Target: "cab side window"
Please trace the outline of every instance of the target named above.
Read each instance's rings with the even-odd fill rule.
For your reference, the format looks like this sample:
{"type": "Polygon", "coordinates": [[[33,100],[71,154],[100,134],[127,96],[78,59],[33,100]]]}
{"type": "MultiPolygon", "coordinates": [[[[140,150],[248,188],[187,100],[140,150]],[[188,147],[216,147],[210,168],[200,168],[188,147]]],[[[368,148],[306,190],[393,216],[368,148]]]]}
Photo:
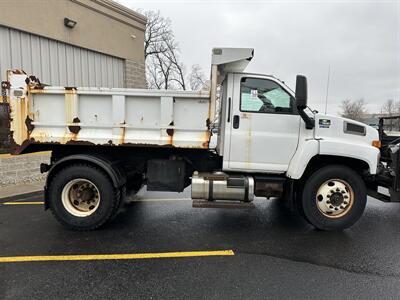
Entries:
{"type": "Polygon", "coordinates": [[[284,90],[274,81],[266,79],[252,78],[245,77],[241,79],[241,95],[240,110],[244,112],[273,113],[291,114],[293,111],[293,105],[294,101],[293,97],[284,90]]]}

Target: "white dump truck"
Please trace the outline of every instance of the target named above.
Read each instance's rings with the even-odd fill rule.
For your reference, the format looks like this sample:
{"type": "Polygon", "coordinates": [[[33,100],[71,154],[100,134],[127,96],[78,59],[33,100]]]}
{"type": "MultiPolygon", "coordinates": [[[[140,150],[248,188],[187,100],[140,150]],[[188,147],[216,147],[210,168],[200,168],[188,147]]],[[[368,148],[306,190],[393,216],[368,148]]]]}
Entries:
{"type": "Polygon", "coordinates": [[[2,83],[2,113],[0,117],[2,124],[2,147],[9,147],[14,154],[28,153],[38,151],[51,151],[51,164],[41,164],[41,171],[48,173],[45,188],[45,205],[63,225],[76,230],[89,230],[97,228],[113,219],[118,212],[126,195],[135,193],[145,184],[150,191],[170,191],[181,192],[191,184],[193,207],[251,207],[254,197],[279,198],[301,214],[306,220],[317,228],[325,230],[341,230],[354,224],[362,215],[369,195],[387,202],[400,201],[400,162],[399,139],[395,138],[383,145],[378,130],[359,122],[310,110],[307,106],[307,82],[304,76],[298,75],[295,93],[275,76],[242,73],[253,57],[254,49],[240,48],[214,48],[212,52],[210,91],[178,91],[85,87],[57,87],[42,85],[38,79],[18,70],[8,71],[8,80],[2,83]],[[381,188],[388,190],[387,194],[381,192],[381,188]]]}

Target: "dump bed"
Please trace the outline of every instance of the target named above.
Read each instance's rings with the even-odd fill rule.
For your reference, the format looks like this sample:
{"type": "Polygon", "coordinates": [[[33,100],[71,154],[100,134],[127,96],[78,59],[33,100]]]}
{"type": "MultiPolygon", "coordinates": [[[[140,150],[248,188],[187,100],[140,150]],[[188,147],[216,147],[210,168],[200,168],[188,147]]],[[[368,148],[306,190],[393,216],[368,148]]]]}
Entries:
{"type": "Polygon", "coordinates": [[[9,71],[9,86],[5,101],[8,105],[10,113],[10,138],[11,146],[16,153],[21,153],[28,146],[33,143],[58,144],[73,144],[131,146],[139,145],[154,146],[169,146],[187,148],[208,148],[210,136],[208,126],[210,118],[210,101],[209,92],[166,91],[133,89],[67,87],[42,86],[34,77],[28,77],[22,71],[9,71]]]}

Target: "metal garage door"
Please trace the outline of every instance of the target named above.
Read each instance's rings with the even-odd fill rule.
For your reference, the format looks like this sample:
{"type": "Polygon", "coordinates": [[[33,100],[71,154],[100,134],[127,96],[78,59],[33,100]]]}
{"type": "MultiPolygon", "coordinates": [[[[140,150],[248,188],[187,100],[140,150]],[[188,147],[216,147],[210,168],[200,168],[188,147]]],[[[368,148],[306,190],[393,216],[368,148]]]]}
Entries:
{"type": "Polygon", "coordinates": [[[11,68],[24,70],[27,74],[36,76],[40,79],[42,83],[60,86],[81,86],[85,87],[89,86],[100,87],[124,87],[124,63],[123,59],[118,58],[63,43],[5,27],[0,26],[0,74],[1,80],[5,80],[6,70],[11,68]]]}

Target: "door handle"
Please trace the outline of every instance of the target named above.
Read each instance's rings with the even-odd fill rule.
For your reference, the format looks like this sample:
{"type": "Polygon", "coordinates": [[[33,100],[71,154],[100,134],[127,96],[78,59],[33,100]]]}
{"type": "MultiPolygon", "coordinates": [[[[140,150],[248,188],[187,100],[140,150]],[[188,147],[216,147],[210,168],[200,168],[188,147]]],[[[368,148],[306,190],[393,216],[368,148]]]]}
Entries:
{"type": "Polygon", "coordinates": [[[239,115],[234,115],[233,118],[233,127],[234,129],[238,129],[239,127],[240,122],[240,118],[239,115]]]}

